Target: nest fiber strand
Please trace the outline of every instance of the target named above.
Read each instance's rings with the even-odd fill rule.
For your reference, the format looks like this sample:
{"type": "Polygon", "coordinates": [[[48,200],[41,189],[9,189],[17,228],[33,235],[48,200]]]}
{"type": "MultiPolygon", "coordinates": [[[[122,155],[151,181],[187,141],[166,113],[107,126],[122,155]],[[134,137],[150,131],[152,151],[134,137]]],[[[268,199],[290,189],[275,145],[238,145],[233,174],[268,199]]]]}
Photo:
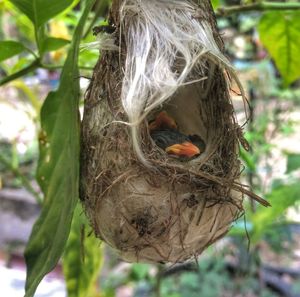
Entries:
{"type": "Polygon", "coordinates": [[[113,2],[109,21],[117,28],[113,34],[100,36],[101,45],[104,37],[110,46],[103,49],[86,96],[82,132],[81,187],[81,198],[96,235],[118,251],[124,260],[162,263],[183,261],[198,255],[208,246],[226,234],[232,223],[243,211],[242,202],[244,192],[258,200],[262,199],[243,188],[238,182],[240,174],[240,163],[238,159],[238,143],[243,134],[236,121],[229,95],[229,76],[236,77],[233,69],[222,53],[222,42],[217,32],[209,0],[201,1],[200,5],[193,1],[159,0],[126,0],[113,2]],[[162,111],[167,112],[176,122],[179,132],[185,135],[198,135],[205,143],[205,150],[197,157],[189,160],[172,157],[155,144],[148,124],[162,111]]]}

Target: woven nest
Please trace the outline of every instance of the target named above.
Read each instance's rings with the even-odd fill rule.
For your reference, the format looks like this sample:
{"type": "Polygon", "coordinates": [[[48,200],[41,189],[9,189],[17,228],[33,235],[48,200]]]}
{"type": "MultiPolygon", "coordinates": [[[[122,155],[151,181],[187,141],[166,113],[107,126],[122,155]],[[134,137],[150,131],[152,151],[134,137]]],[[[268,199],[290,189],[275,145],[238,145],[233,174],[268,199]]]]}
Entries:
{"type": "MultiPolygon", "coordinates": [[[[128,88],[128,78],[125,71],[133,65],[128,65],[131,54],[130,39],[141,38],[136,36],[132,27],[136,28],[135,17],[141,22],[142,8],[138,6],[147,0],[133,1],[126,0],[127,8],[137,4],[137,13],[124,13],[124,1],[114,1],[110,14],[109,19],[114,28],[108,37],[107,33],[102,34],[111,48],[101,51],[101,57],[96,65],[91,83],[86,95],[82,128],[81,189],[81,199],[96,235],[116,250],[124,260],[132,262],[139,261],[160,263],[181,262],[198,255],[206,248],[227,233],[233,221],[237,219],[243,211],[243,194],[247,194],[263,203],[264,201],[238,183],[241,165],[238,156],[238,148],[240,140],[244,143],[241,130],[236,121],[229,93],[230,84],[228,67],[214,56],[202,55],[200,64],[195,63],[191,68],[183,83],[179,83],[169,97],[156,104],[151,103],[147,110],[147,99],[143,103],[143,107],[138,113],[138,120],[131,120],[128,100],[128,89],[134,82],[128,88]],[[155,143],[150,134],[149,123],[162,111],[166,111],[175,121],[181,134],[201,136],[205,143],[205,150],[198,156],[191,159],[177,158],[168,154],[155,143]]],[[[221,54],[224,48],[217,31],[209,0],[198,5],[192,1],[185,1],[196,10],[189,21],[209,24],[211,35],[221,54]]],[[[177,54],[172,71],[180,74],[184,67],[180,62],[181,55],[177,54]]],[[[147,96],[158,92],[153,84],[147,96]]],[[[147,59],[147,67],[154,68],[152,59],[147,59]]],[[[156,0],[147,2],[159,4],[169,2],[156,0]]],[[[139,104],[132,100],[133,107],[139,104]]],[[[176,4],[176,0],[170,1],[176,4]]]]}

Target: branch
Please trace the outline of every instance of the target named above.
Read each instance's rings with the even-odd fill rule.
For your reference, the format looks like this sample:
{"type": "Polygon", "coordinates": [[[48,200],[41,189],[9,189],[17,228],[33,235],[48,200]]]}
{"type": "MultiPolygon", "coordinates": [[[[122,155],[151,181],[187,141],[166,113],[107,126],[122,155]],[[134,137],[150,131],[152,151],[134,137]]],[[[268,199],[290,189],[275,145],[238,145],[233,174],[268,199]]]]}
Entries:
{"type": "Polygon", "coordinates": [[[225,17],[233,14],[240,13],[258,11],[279,10],[296,10],[300,9],[300,3],[296,2],[259,2],[257,3],[231,6],[227,7],[222,7],[217,9],[216,15],[225,17]]]}

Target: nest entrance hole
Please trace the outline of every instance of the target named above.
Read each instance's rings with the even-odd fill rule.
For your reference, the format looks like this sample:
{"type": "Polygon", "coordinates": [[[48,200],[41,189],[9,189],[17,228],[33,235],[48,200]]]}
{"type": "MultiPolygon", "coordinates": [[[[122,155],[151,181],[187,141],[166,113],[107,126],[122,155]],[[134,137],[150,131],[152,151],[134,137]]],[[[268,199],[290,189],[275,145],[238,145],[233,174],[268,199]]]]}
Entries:
{"type": "MultiPolygon", "coordinates": [[[[201,145],[200,154],[193,158],[201,161],[207,155],[210,139],[207,125],[208,121],[207,114],[203,108],[201,101],[206,99],[203,97],[204,91],[203,86],[203,82],[199,82],[180,87],[176,93],[172,97],[172,98],[150,114],[147,119],[150,135],[155,144],[159,147],[152,134],[153,124],[157,118],[161,113],[165,113],[176,125],[169,128],[176,131],[185,136],[195,136],[200,138],[203,142],[201,145]]],[[[159,127],[155,128],[159,130],[159,127]]],[[[164,130],[167,127],[163,127],[164,130]]]]}

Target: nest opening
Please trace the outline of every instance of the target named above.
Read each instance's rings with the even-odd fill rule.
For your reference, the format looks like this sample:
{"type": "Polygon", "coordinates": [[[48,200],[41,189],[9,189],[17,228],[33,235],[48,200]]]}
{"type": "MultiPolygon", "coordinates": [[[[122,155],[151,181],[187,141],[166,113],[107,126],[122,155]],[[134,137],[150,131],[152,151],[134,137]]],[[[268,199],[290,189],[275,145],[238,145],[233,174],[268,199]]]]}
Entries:
{"type": "Polygon", "coordinates": [[[208,132],[206,116],[204,111],[202,109],[199,100],[203,91],[203,87],[200,82],[197,83],[181,87],[170,99],[159,108],[150,113],[146,120],[148,124],[148,132],[153,141],[152,145],[156,146],[164,151],[168,156],[174,160],[185,161],[197,160],[198,163],[204,160],[208,153],[211,140],[211,136],[208,132]],[[174,136],[180,138],[180,136],[188,136],[186,141],[195,142],[199,148],[199,152],[190,157],[178,156],[174,154],[166,152],[165,147],[158,144],[156,138],[159,133],[159,125],[162,126],[162,130],[166,132],[173,132],[174,136]],[[169,121],[169,123],[165,123],[164,121],[169,121]],[[177,132],[178,136],[174,133],[177,132]]]}

